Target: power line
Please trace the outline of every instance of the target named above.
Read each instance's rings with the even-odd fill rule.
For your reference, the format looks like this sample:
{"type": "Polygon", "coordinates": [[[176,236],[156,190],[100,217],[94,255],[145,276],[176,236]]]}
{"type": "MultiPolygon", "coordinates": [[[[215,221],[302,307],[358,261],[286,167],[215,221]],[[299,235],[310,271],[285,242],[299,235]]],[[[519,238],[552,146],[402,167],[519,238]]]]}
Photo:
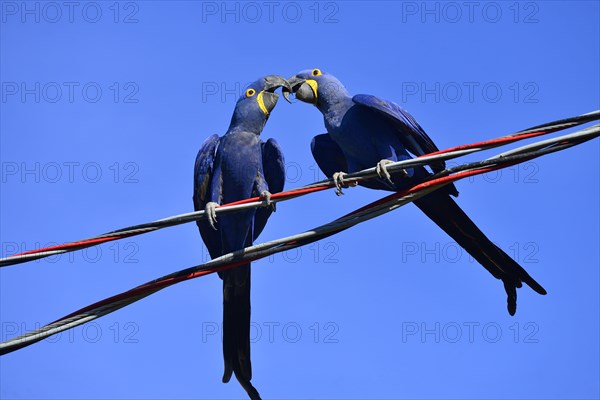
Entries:
{"type": "MultiPolygon", "coordinates": [[[[570,134],[520,147],[484,160],[447,169],[435,175],[428,181],[415,185],[409,189],[391,194],[328,223],[302,233],[255,245],[214,259],[206,263],[172,273],[149,282],[76,311],[43,327],[20,336],[0,343],[0,354],[6,354],[37,342],[55,334],[101,317],[142,299],[165,288],[180,282],[230,268],[266,257],[273,254],[302,246],[333,235],[368,220],[390,212],[433,191],[458,180],[468,177],[504,168],[580,144],[600,136],[600,123],[593,126],[570,134]]],[[[229,206],[257,207],[262,203],[249,199],[229,206]]],[[[391,173],[407,167],[405,162],[388,164],[388,171],[391,173]]],[[[372,173],[373,168],[353,175],[353,179],[360,180],[372,173]]],[[[297,190],[311,188],[334,187],[333,182],[329,181],[297,190]]],[[[280,198],[288,198],[289,193],[295,193],[295,198],[299,195],[297,191],[291,191],[280,198]]],[[[453,150],[439,152],[451,156],[453,150]]],[[[425,156],[420,159],[431,162],[431,158],[425,156]]],[[[177,216],[157,222],[170,220],[183,217],[177,216]]],[[[486,146],[480,143],[473,145],[477,148],[486,146]]],[[[461,151],[470,150],[465,146],[461,146],[461,151]]],[[[600,112],[596,112],[596,120],[600,116],[600,112]]],[[[194,213],[182,215],[187,218],[194,213]]]]}
{"type": "MultiPolygon", "coordinates": [[[[71,252],[112,241],[139,235],[205,218],[205,210],[177,215],[151,222],[119,229],[86,239],[38,249],[0,258],[0,268],[60,254],[71,252]]],[[[435,161],[447,160],[508,144],[521,140],[539,136],[562,130],[600,119],[600,110],[593,112],[540,125],[509,135],[491,140],[453,147],[413,159],[390,164],[386,166],[390,173],[409,167],[426,165],[435,161]]],[[[332,180],[325,180],[299,188],[284,192],[272,194],[271,201],[276,203],[330,188],[336,185],[332,180]]],[[[255,197],[249,199],[222,205],[216,210],[217,214],[235,212],[249,208],[255,208],[268,205],[262,199],[255,197]]],[[[352,183],[376,177],[377,173],[375,167],[343,176],[346,183],[352,183]]]]}

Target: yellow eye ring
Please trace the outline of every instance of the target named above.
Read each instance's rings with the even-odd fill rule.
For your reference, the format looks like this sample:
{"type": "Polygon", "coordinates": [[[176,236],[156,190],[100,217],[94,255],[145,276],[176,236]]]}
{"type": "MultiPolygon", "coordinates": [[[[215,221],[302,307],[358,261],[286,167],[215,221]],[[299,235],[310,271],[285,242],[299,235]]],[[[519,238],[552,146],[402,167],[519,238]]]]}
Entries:
{"type": "Polygon", "coordinates": [[[250,88],[251,89],[247,89],[246,93],[246,97],[251,97],[257,92],[254,89],[250,88]]]}
{"type": "Polygon", "coordinates": [[[320,69],[313,69],[312,71],[312,75],[314,76],[318,76],[322,75],[322,73],[320,69]]]}

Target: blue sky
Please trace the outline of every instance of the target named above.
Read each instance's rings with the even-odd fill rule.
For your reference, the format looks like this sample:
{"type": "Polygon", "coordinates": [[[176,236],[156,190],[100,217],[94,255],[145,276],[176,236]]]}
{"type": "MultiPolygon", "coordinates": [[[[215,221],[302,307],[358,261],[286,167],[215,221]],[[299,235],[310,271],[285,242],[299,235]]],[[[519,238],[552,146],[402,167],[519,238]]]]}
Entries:
{"type": "MultiPolygon", "coordinates": [[[[600,109],[600,11],[598,2],[159,2],[4,2],[0,3],[1,109],[0,243],[2,256],[52,243],[74,240],[191,210],[193,162],[199,147],[207,135],[226,132],[237,96],[246,84],[267,73],[287,76],[315,66],[336,75],[352,93],[369,93],[394,101],[411,111],[440,148],[493,138],[548,121],[600,109]]],[[[546,297],[521,288],[516,317],[507,315],[503,286],[411,205],[310,246],[254,263],[252,286],[254,383],[265,398],[299,399],[510,398],[599,398],[599,387],[599,156],[600,144],[597,140],[500,172],[459,182],[459,203],[489,237],[509,253],[549,291],[546,297]]],[[[221,282],[215,275],[176,285],[108,316],[0,358],[0,396],[4,399],[212,399],[245,398],[238,383],[221,384],[221,282]]],[[[2,340],[52,321],[79,308],[162,275],[208,260],[194,223],[62,256],[0,270],[0,313],[2,340]]],[[[308,146],[313,135],[325,132],[321,115],[311,105],[279,102],[262,135],[277,138],[285,152],[289,190],[320,178],[308,146]]],[[[386,194],[355,187],[339,198],[331,190],[280,204],[259,241],[297,233],[329,221],[386,194]]],[[[495,153],[468,156],[465,161],[495,153]]]]}

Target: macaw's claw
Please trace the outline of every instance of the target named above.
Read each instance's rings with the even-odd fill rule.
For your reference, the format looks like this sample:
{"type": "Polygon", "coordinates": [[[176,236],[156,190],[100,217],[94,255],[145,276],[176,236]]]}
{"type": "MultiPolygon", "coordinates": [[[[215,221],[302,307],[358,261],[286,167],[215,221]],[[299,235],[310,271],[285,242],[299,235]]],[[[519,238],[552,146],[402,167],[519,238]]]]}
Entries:
{"type": "Polygon", "coordinates": [[[218,203],[214,202],[208,202],[205,207],[205,210],[208,221],[211,227],[215,230],[217,230],[215,223],[217,222],[216,209],[219,205],[218,203]]]}
{"type": "Polygon", "coordinates": [[[276,210],[276,203],[272,202],[271,199],[271,193],[268,191],[265,191],[261,192],[259,197],[266,203],[266,205],[270,207],[273,212],[277,211],[276,210]]]}
{"type": "Polygon", "coordinates": [[[334,181],[336,188],[336,192],[334,193],[339,196],[344,194],[342,190],[342,187],[349,187],[344,183],[344,179],[343,177],[347,174],[343,172],[337,172],[333,174],[332,178],[334,181]]]}
{"type": "Polygon", "coordinates": [[[384,160],[379,161],[376,166],[376,171],[379,177],[383,179],[386,179],[389,183],[393,185],[393,181],[391,180],[391,176],[387,170],[387,169],[386,165],[392,163],[393,163],[393,161],[386,159],[382,159],[384,160]]]}

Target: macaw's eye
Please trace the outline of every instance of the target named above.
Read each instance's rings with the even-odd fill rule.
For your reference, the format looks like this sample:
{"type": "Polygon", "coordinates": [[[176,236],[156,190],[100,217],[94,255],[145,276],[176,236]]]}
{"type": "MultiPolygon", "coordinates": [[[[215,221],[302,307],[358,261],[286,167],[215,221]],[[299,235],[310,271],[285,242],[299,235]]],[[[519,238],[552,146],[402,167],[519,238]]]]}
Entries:
{"type": "Polygon", "coordinates": [[[313,69],[312,71],[312,75],[314,76],[318,76],[322,75],[322,72],[318,69],[313,69]]]}
{"type": "Polygon", "coordinates": [[[250,88],[251,89],[247,89],[246,93],[246,97],[251,97],[257,92],[254,89],[250,88]]]}

